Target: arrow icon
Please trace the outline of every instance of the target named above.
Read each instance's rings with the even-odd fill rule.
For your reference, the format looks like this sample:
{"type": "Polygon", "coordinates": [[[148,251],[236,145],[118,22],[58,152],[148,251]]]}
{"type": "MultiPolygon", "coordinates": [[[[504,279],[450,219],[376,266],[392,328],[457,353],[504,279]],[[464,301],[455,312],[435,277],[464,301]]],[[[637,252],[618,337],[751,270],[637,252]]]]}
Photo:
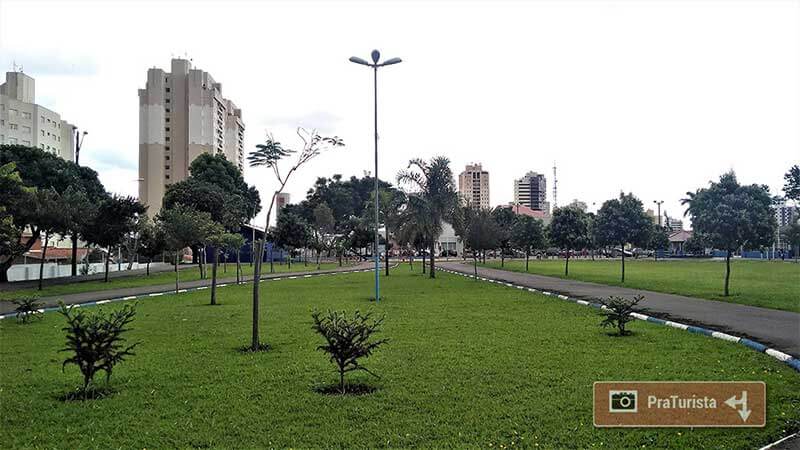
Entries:
{"type": "Polygon", "coordinates": [[[750,415],[752,411],[747,408],[747,391],[742,391],[741,398],[737,398],[735,395],[725,401],[725,404],[734,409],[738,412],[743,421],[746,421],[750,415]],[[740,404],[742,407],[740,410],[738,407],[740,404]]]}

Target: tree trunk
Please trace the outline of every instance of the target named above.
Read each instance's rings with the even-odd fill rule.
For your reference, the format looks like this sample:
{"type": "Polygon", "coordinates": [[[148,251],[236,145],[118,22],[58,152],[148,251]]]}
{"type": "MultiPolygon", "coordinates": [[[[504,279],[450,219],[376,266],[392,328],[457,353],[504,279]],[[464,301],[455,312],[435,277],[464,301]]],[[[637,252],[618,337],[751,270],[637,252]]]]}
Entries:
{"type": "Polygon", "coordinates": [[[10,255],[2,255],[2,262],[0,262],[0,282],[8,282],[8,271],[13,264],[16,256],[20,256],[29,251],[39,238],[41,234],[38,229],[33,229],[31,235],[23,245],[20,252],[10,255]]]}
{"type": "Polygon", "coordinates": [[[529,252],[526,252],[525,258],[526,266],[525,264],[526,270],[527,273],[529,270],[529,252]]]}
{"type": "Polygon", "coordinates": [[[732,253],[729,249],[726,254],[726,269],[724,289],[724,295],[725,297],[729,296],[729,290],[730,268],[730,263],[731,253],[732,253]]]}
{"type": "Polygon", "coordinates": [[[422,274],[425,274],[426,272],[426,256],[424,252],[422,254],[422,274]]]}
{"type": "Polygon", "coordinates": [[[109,281],[109,267],[111,251],[111,247],[108,247],[107,252],[105,264],[105,273],[104,277],[105,277],[104,281],[107,282],[109,281]]]}
{"type": "Polygon", "coordinates": [[[385,252],[385,276],[389,276],[389,254],[388,245],[387,248],[385,252]]]}
{"type": "Polygon", "coordinates": [[[413,259],[414,257],[412,253],[409,257],[409,260],[410,270],[413,271],[413,259]]]}
{"type": "Polygon", "coordinates": [[[290,249],[288,253],[288,271],[291,272],[292,256],[292,250],[290,249]]]}
{"type": "Polygon", "coordinates": [[[216,305],[216,293],[217,275],[217,271],[219,255],[217,247],[212,247],[211,249],[213,253],[212,266],[211,292],[211,305],[216,305]]]}
{"type": "MultiPolygon", "coordinates": [[[[259,311],[260,305],[259,288],[260,274],[266,238],[266,229],[265,232],[265,238],[259,241],[258,259],[255,262],[253,278],[253,294],[252,317],[252,324],[251,345],[250,349],[253,351],[257,351],[260,345],[259,340],[259,311]]],[[[267,225],[269,222],[269,213],[267,219],[267,225]]],[[[272,268],[272,260],[270,264],[272,268]]]]}
{"type": "Polygon", "coordinates": [[[177,250],[175,253],[175,292],[177,295],[179,288],[179,272],[178,268],[179,262],[179,253],[177,250]]]}
{"type": "Polygon", "coordinates": [[[622,253],[621,266],[622,270],[621,275],[621,282],[624,283],[625,281],[625,253],[624,246],[623,244],[621,255],[622,253]]]}
{"type": "Polygon", "coordinates": [[[432,242],[432,243],[430,247],[431,254],[430,255],[430,270],[429,277],[433,279],[434,277],[435,279],[435,242],[432,242]]]}
{"type": "Polygon", "coordinates": [[[318,249],[317,252],[317,259],[316,257],[317,268],[318,272],[321,268],[320,261],[321,253],[318,249]]]}
{"type": "Polygon", "coordinates": [[[501,255],[501,268],[505,267],[504,266],[504,252],[502,248],[500,249],[501,255]]]}
{"type": "Polygon", "coordinates": [[[270,249],[270,273],[274,273],[274,254],[272,246],[270,249]]]}
{"type": "Polygon", "coordinates": [[[227,273],[227,253],[226,251],[223,255],[223,272],[226,273],[227,273]]]}
{"type": "Polygon", "coordinates": [[[569,275],[568,265],[569,266],[570,253],[568,249],[566,253],[565,266],[565,277],[568,277],[569,275]]]}
{"type": "Polygon", "coordinates": [[[339,371],[340,373],[340,390],[341,394],[345,394],[344,373],[345,373],[343,369],[341,367],[339,371]]]}
{"type": "Polygon", "coordinates": [[[237,249],[236,258],[236,274],[237,284],[241,284],[241,268],[240,253],[240,249],[237,249]]]}
{"type": "Polygon", "coordinates": [[[146,264],[146,276],[150,277],[150,264],[151,260],[149,257],[148,260],[146,264]]]}
{"type": "Polygon", "coordinates": [[[71,238],[71,276],[77,276],[77,233],[73,231],[71,238]]]}
{"type": "Polygon", "coordinates": [[[473,258],[474,274],[474,278],[477,282],[478,277],[477,268],[477,256],[475,252],[473,252],[473,258]]]}
{"type": "Polygon", "coordinates": [[[49,232],[45,233],[44,241],[42,247],[42,253],[40,263],[39,277],[38,284],[38,290],[42,291],[43,285],[43,269],[46,258],[46,253],[48,245],[49,232]]]}

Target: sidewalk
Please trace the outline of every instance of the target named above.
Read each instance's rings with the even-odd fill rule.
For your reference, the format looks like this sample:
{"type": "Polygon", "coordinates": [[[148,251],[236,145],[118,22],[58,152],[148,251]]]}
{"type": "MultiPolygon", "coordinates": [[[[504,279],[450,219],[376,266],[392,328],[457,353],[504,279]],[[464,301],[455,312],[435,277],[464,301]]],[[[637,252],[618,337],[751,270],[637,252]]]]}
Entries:
{"type": "MultiPolygon", "coordinates": [[[[612,295],[628,297],[638,294],[643,294],[646,298],[641,304],[651,315],[693,325],[701,325],[707,328],[749,338],[800,358],[800,314],[791,312],[655,292],[572,280],[479,267],[478,275],[538,289],[562,294],[581,299],[604,299],[612,295]]],[[[440,267],[463,273],[474,274],[472,265],[453,262],[441,262],[440,267]]]]}
{"type": "MultiPolygon", "coordinates": [[[[144,295],[161,292],[168,293],[174,292],[175,286],[174,282],[169,284],[151,285],[126,288],[95,291],[40,298],[39,302],[46,308],[57,306],[59,300],[68,305],[92,302],[102,300],[144,295]]],[[[335,273],[366,269],[373,267],[371,263],[360,263],[339,268],[316,271],[286,272],[272,274],[266,273],[261,275],[261,279],[282,278],[327,273],[335,273]]],[[[211,285],[211,279],[182,282],[178,285],[180,289],[190,289],[211,285]]],[[[2,301],[0,305],[0,315],[9,313],[15,310],[16,305],[11,302],[2,301]]],[[[217,284],[235,284],[236,277],[226,277],[217,279],[217,284]]],[[[242,285],[252,281],[253,276],[246,276],[242,278],[242,285]]]]}

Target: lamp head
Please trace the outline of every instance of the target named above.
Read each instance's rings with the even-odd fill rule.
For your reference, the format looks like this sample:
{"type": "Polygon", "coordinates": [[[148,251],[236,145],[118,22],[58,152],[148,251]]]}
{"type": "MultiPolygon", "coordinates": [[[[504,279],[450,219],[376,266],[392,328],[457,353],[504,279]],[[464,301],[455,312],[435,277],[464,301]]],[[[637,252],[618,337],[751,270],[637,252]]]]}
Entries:
{"type": "Polygon", "coordinates": [[[363,65],[367,66],[371,66],[370,65],[368,62],[361,58],[354,56],[353,56],[349,58],[349,61],[354,63],[363,65]]]}
{"type": "Polygon", "coordinates": [[[374,64],[377,64],[379,59],[380,59],[380,52],[376,49],[371,52],[371,57],[374,64]]]}
{"type": "Polygon", "coordinates": [[[400,63],[403,61],[399,58],[392,58],[388,60],[379,65],[383,66],[386,66],[400,63]]]}

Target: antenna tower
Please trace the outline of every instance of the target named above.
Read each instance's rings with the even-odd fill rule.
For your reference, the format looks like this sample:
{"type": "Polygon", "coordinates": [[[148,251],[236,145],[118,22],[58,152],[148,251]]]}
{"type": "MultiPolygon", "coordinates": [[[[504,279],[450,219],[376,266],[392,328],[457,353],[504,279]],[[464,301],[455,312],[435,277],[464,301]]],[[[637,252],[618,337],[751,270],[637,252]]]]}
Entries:
{"type": "Polygon", "coordinates": [[[554,160],[553,171],[553,208],[556,208],[558,204],[557,201],[557,170],[556,163],[554,160]]]}

